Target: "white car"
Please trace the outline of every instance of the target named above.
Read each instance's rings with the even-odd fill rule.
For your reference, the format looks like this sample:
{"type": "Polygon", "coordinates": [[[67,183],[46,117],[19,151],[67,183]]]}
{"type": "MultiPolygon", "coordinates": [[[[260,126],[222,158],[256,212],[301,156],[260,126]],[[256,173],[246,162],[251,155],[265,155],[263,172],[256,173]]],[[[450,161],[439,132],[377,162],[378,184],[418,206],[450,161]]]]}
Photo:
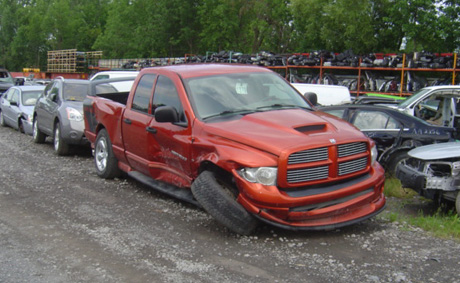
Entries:
{"type": "Polygon", "coordinates": [[[456,211],[460,216],[460,142],[451,142],[447,143],[441,143],[423,146],[413,149],[408,152],[409,158],[398,165],[396,173],[397,178],[401,180],[402,185],[416,190],[419,194],[427,198],[435,200],[443,199],[456,202],[456,211]]]}
{"type": "Polygon", "coordinates": [[[339,105],[349,103],[351,103],[351,96],[348,88],[344,86],[330,85],[315,84],[297,83],[291,83],[292,86],[297,89],[300,93],[304,95],[310,93],[315,93],[317,98],[317,104],[324,106],[335,105],[339,105]]]}
{"type": "MultiPolygon", "coordinates": [[[[97,73],[90,78],[90,81],[106,79],[119,78],[136,78],[139,73],[139,71],[103,71],[97,73]]],[[[129,92],[131,88],[134,81],[133,79],[133,81],[129,81],[117,82],[112,83],[112,86],[116,88],[118,91],[123,92],[127,91],[129,92]]]]}

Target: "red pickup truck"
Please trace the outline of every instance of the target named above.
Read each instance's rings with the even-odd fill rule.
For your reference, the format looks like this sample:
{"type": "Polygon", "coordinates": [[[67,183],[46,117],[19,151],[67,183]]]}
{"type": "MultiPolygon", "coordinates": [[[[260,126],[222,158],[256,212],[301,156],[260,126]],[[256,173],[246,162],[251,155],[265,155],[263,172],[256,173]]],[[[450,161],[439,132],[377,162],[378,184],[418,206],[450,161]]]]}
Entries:
{"type": "Polygon", "coordinates": [[[113,79],[91,82],[89,95],[84,104],[85,134],[94,149],[94,157],[97,173],[101,178],[114,178],[122,172],[160,191],[201,206],[219,222],[237,233],[250,234],[259,220],[284,228],[296,230],[331,229],[355,223],[376,215],[384,209],[385,199],[383,194],[384,170],[376,161],[376,149],[373,142],[353,126],[342,120],[314,110],[309,102],[278,74],[262,67],[225,64],[193,64],[148,68],[141,71],[129,92],[118,92],[113,79]]]}

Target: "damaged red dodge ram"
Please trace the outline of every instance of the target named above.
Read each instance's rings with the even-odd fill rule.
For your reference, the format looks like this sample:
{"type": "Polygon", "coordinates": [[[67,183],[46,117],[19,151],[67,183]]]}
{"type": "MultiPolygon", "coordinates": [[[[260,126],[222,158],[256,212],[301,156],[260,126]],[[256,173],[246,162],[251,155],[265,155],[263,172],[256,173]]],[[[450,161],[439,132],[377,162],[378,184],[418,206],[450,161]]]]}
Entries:
{"type": "Polygon", "coordinates": [[[124,172],[129,176],[160,191],[202,207],[219,222],[234,232],[250,235],[259,220],[283,228],[297,230],[331,229],[355,223],[376,215],[384,209],[385,199],[383,194],[384,170],[376,161],[377,153],[374,143],[358,130],[343,120],[314,110],[307,100],[279,75],[263,67],[218,64],[198,64],[148,68],[141,71],[129,92],[119,92],[117,79],[91,82],[88,98],[84,102],[85,134],[93,148],[97,174],[103,178],[113,178],[124,172]]]}

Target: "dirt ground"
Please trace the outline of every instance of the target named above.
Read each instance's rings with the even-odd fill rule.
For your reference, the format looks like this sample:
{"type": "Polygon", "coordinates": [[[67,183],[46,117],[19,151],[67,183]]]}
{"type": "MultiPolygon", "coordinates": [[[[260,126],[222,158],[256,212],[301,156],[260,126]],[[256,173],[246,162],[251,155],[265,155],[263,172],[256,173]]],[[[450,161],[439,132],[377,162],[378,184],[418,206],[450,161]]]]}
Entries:
{"type": "MultiPolygon", "coordinates": [[[[237,236],[222,227],[203,211],[191,205],[160,194],[131,179],[104,180],[97,177],[89,149],[81,150],[69,157],[56,157],[50,143],[38,145],[33,143],[32,138],[8,128],[0,128],[0,282],[301,282],[460,282],[460,242],[435,238],[420,229],[385,221],[381,216],[340,230],[316,232],[291,232],[262,224],[252,236],[237,236]]],[[[386,212],[398,207],[392,198],[386,212]]],[[[414,210],[423,209],[425,204],[413,205],[414,210]]]]}

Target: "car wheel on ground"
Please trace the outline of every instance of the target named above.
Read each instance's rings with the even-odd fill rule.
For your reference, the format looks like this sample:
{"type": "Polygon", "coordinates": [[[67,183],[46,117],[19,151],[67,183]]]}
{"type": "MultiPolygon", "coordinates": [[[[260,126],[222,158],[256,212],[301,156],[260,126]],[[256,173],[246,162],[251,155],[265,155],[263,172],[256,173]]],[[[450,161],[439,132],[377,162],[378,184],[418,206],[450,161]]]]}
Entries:
{"type": "Polygon", "coordinates": [[[399,164],[405,160],[409,158],[407,151],[400,151],[395,153],[394,153],[392,157],[389,160],[386,166],[386,171],[392,176],[396,176],[396,169],[399,164]]]}
{"type": "Polygon", "coordinates": [[[64,155],[68,155],[69,153],[70,148],[68,144],[62,139],[61,134],[61,127],[60,123],[56,123],[55,128],[53,141],[54,147],[54,149],[57,155],[63,156],[64,155]]]}
{"type": "Polygon", "coordinates": [[[22,119],[19,119],[18,124],[18,131],[21,133],[25,133],[24,130],[22,119]]]}
{"type": "Polygon", "coordinates": [[[460,216],[460,190],[457,194],[456,201],[456,210],[458,215],[460,216]]]}
{"type": "Polygon", "coordinates": [[[257,227],[257,220],[238,203],[232,189],[226,184],[217,178],[213,172],[209,171],[203,171],[193,183],[191,188],[194,196],[198,202],[202,205],[205,210],[219,222],[234,232],[243,235],[249,235],[257,227]]]}
{"type": "Polygon", "coordinates": [[[6,126],[5,119],[4,121],[4,116],[2,111],[0,111],[0,125],[4,127],[6,126]]]}
{"type": "Polygon", "coordinates": [[[112,149],[112,145],[110,139],[106,130],[102,129],[98,134],[96,139],[94,157],[96,167],[96,171],[98,176],[106,179],[112,179],[121,175],[121,171],[118,167],[118,161],[115,156],[112,149]]]}
{"type": "Polygon", "coordinates": [[[37,119],[34,119],[33,122],[33,141],[36,143],[44,143],[46,138],[46,135],[39,130],[38,125],[37,119]]]}

